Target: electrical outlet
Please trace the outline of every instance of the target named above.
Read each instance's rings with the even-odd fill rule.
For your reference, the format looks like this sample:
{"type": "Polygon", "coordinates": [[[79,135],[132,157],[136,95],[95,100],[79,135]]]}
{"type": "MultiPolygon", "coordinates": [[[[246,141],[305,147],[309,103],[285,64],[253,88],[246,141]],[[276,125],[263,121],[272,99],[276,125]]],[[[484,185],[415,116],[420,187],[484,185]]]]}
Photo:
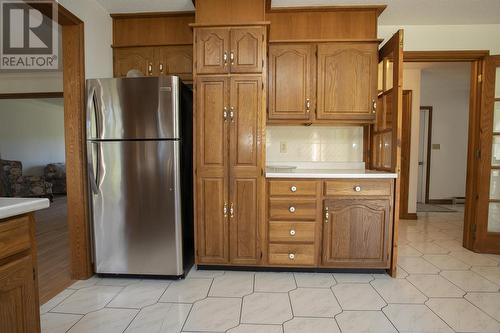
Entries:
{"type": "Polygon", "coordinates": [[[287,153],[287,142],[280,142],[280,153],[287,153]]]}

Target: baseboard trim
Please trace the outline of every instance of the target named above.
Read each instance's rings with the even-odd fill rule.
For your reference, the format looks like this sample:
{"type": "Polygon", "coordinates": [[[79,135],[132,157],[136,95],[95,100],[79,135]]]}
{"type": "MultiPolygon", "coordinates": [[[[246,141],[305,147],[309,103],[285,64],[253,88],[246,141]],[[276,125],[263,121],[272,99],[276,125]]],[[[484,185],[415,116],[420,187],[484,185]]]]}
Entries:
{"type": "Polygon", "coordinates": [[[405,214],[400,214],[400,219],[411,220],[417,220],[418,218],[417,213],[407,213],[405,214]]]}
{"type": "Polygon", "coordinates": [[[435,205],[444,204],[453,204],[453,200],[451,199],[429,199],[427,203],[430,204],[437,204],[435,205]]]}

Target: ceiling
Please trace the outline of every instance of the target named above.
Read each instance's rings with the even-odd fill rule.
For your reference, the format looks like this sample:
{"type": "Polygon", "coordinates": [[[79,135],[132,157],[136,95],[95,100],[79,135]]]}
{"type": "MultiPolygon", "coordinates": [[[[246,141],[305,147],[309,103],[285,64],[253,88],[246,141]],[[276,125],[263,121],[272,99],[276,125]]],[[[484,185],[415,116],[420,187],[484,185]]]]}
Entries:
{"type": "MultiPolygon", "coordinates": [[[[379,25],[443,25],[466,24],[500,24],[500,0],[272,0],[272,7],[317,6],[380,4],[386,4],[388,8],[380,15],[379,25]]],[[[193,5],[191,0],[97,0],[111,13],[157,12],[178,11],[189,11],[194,9],[193,5]]]]}

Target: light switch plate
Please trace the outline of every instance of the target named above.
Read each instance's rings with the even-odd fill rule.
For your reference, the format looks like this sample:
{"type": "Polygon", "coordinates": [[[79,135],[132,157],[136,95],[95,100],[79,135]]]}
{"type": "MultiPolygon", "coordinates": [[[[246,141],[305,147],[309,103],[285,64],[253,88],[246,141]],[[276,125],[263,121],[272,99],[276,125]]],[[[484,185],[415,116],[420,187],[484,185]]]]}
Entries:
{"type": "Polygon", "coordinates": [[[435,150],[440,150],[440,144],[432,144],[432,149],[435,150]]]}
{"type": "Polygon", "coordinates": [[[280,153],[287,153],[287,142],[280,142],[280,153]]]}

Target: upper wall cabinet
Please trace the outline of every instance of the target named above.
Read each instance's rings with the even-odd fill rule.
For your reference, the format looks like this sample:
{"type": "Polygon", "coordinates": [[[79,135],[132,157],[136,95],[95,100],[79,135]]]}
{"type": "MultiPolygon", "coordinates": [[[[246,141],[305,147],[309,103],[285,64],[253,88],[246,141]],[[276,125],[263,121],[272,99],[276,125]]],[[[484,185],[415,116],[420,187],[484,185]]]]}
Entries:
{"type": "Polygon", "coordinates": [[[346,120],[350,121],[363,120],[371,120],[375,119],[377,92],[377,77],[378,53],[377,44],[373,43],[330,43],[318,45],[318,87],[317,120],[346,120]]]}
{"type": "Polygon", "coordinates": [[[141,71],[143,75],[153,75],[154,71],[153,64],[154,60],[154,56],[155,50],[151,47],[133,47],[129,48],[122,48],[114,49],[114,77],[125,77],[130,69],[135,69],[141,71]]]}
{"type": "Polygon", "coordinates": [[[377,95],[377,42],[330,42],[328,43],[272,43],[269,48],[269,106],[268,119],[270,123],[340,123],[366,123],[374,121],[377,95]]]}
{"type": "Polygon", "coordinates": [[[201,28],[197,29],[195,41],[196,53],[196,62],[197,74],[209,74],[238,73],[261,73],[264,66],[263,53],[264,27],[239,27],[237,28],[201,28]]]}
{"type": "Polygon", "coordinates": [[[136,47],[114,48],[114,77],[125,77],[130,69],[137,69],[147,76],[156,75],[178,75],[184,81],[192,81],[192,71],[193,53],[191,45],[180,45],[176,46],[146,47],[136,47]]]}
{"type": "Polygon", "coordinates": [[[315,55],[316,45],[310,44],[274,44],[269,46],[269,119],[277,120],[282,119],[293,119],[308,120],[312,119],[311,112],[314,108],[316,93],[315,85],[316,73],[315,71],[316,61],[315,55]]]}

